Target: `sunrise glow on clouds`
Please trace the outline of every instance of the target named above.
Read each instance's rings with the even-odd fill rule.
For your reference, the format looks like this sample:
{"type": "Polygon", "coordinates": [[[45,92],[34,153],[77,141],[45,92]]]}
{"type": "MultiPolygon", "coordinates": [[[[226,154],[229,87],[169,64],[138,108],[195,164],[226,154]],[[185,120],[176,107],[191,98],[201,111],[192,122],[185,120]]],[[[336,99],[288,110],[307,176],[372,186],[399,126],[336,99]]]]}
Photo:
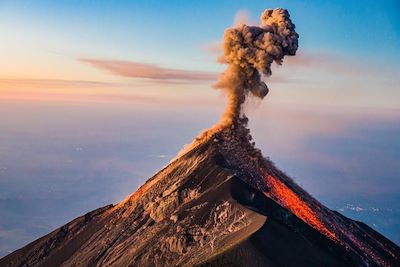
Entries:
{"type": "MultiPolygon", "coordinates": [[[[24,221],[11,209],[6,209],[7,220],[0,224],[0,256],[10,248],[1,244],[15,243],[15,247],[43,234],[69,219],[104,204],[121,200],[166,163],[199,132],[217,122],[226,102],[225,96],[211,87],[225,66],[216,62],[221,52],[220,46],[224,29],[239,21],[258,21],[258,15],[263,8],[282,6],[289,10],[300,36],[298,55],[285,58],[283,66],[273,66],[273,76],[266,78],[271,93],[254,108],[249,108],[250,126],[258,147],[309,191],[324,201],[345,206],[347,201],[365,201],[360,205],[378,200],[396,211],[399,188],[399,170],[400,96],[400,57],[398,50],[400,43],[398,2],[392,1],[344,1],[337,4],[324,1],[303,2],[283,1],[216,1],[167,1],[97,2],[61,1],[0,1],[0,189],[0,200],[7,208],[17,205],[29,215],[34,203],[45,206],[37,212],[47,219],[49,208],[54,214],[53,225],[44,225],[37,217],[32,225],[14,226],[14,220],[24,221]],[[66,206],[65,214],[57,213],[56,205],[66,206]],[[15,241],[16,231],[21,238],[19,243],[15,241]],[[85,191],[87,187],[93,188],[89,194],[85,191]]],[[[394,239],[400,240],[400,236],[388,228],[394,239]]]]}
{"type": "MultiPolygon", "coordinates": [[[[207,98],[210,86],[223,68],[216,60],[220,40],[224,28],[240,20],[258,20],[252,17],[259,4],[253,4],[244,9],[237,3],[230,4],[228,9],[238,8],[231,13],[225,12],[217,19],[217,10],[207,14],[214,19],[214,28],[205,27],[212,22],[193,23],[200,15],[200,11],[189,17],[184,5],[176,9],[177,4],[159,5],[161,25],[150,17],[155,15],[147,4],[129,4],[129,11],[120,12],[122,7],[116,5],[107,11],[109,5],[77,4],[74,10],[62,1],[56,4],[3,1],[0,6],[0,25],[2,32],[0,39],[2,44],[0,68],[0,92],[3,97],[12,97],[44,94],[43,99],[55,94],[68,92],[82,97],[81,91],[83,87],[86,93],[131,93],[143,85],[157,92],[158,96],[168,96],[171,82],[187,88],[201,88],[207,98]],[[49,87],[48,82],[56,84],[57,91],[49,87]],[[204,49],[211,45],[213,54],[204,49]],[[173,8],[175,13],[168,12],[173,8]]],[[[274,67],[274,75],[268,79],[274,85],[272,99],[278,103],[289,103],[345,105],[398,108],[399,93],[396,86],[399,82],[397,55],[390,54],[394,48],[392,43],[399,43],[398,30],[394,29],[396,21],[396,14],[383,18],[362,17],[349,26],[348,22],[352,12],[369,14],[375,5],[367,2],[362,10],[351,10],[351,5],[345,10],[350,13],[335,23],[335,27],[321,33],[324,22],[341,14],[337,7],[326,13],[324,21],[318,20],[319,13],[314,17],[303,17],[301,11],[307,6],[278,2],[275,5],[287,5],[296,21],[297,28],[301,35],[298,56],[286,59],[284,68],[274,67]],[[391,42],[365,43],[361,37],[373,34],[365,31],[369,26],[372,30],[380,27],[382,36],[391,42]],[[342,39],[341,46],[337,45],[340,34],[342,39]],[[292,90],[294,82],[296,89],[292,90]]],[[[329,8],[320,3],[319,9],[329,8]]]]}

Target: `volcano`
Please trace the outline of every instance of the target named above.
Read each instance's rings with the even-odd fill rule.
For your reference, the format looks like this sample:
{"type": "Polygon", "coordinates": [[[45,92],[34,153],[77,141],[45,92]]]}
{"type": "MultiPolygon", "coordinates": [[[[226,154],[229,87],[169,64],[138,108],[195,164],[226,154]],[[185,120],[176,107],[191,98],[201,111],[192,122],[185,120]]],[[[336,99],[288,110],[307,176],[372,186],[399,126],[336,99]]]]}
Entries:
{"type": "Polygon", "coordinates": [[[400,248],[362,222],[354,221],[324,206],[297,185],[270,161],[260,156],[260,151],[256,150],[243,129],[226,129],[212,134],[195,141],[190,148],[151,178],[134,193],[119,204],[102,207],[74,220],[45,236],[12,253],[0,260],[0,266],[394,266],[399,265],[400,248]]]}
{"type": "Polygon", "coordinates": [[[228,104],[220,123],[200,135],[168,165],[150,179],[134,193],[119,204],[102,207],[72,221],[58,229],[1,259],[0,266],[400,266],[400,248],[395,244],[363,223],[355,221],[325,207],[295,183],[268,159],[264,158],[253,142],[242,107],[249,95],[263,99],[270,90],[261,78],[271,75],[271,63],[281,64],[284,57],[296,55],[298,35],[287,11],[281,8],[264,10],[259,27],[242,24],[225,32],[223,62],[230,65],[220,77],[215,87],[224,90],[228,96],[228,104]]]}

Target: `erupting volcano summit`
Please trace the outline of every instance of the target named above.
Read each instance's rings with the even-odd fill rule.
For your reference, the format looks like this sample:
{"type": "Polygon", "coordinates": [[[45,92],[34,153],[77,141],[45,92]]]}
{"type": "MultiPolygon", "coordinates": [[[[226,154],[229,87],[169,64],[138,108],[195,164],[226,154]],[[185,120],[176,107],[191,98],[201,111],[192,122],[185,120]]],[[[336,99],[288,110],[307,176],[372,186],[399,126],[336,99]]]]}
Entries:
{"type": "Polygon", "coordinates": [[[400,248],[396,245],[363,223],[352,220],[322,205],[267,159],[254,146],[242,108],[248,95],[263,98],[268,94],[268,87],[262,80],[271,75],[271,63],[282,64],[284,56],[294,56],[298,47],[298,35],[287,11],[279,8],[262,12],[260,26],[239,25],[226,31],[224,37],[224,54],[219,61],[229,65],[214,87],[228,92],[228,105],[219,123],[203,133],[181,152],[177,158],[151,178],[134,193],[119,204],[103,207],[76,219],[56,230],[1,259],[0,266],[319,266],[399,266],[400,248]]]}

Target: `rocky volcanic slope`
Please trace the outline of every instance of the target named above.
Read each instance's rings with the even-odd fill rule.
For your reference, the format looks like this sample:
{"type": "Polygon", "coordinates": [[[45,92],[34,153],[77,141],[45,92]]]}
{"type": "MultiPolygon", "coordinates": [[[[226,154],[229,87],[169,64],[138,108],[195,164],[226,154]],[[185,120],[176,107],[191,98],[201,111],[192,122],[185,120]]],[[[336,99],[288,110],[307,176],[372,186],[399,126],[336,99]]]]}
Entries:
{"type": "Polygon", "coordinates": [[[190,150],[175,160],[150,179],[136,192],[116,206],[110,205],[96,210],[76,219],[47,235],[8,255],[0,260],[0,266],[283,266],[399,266],[400,248],[396,245],[363,223],[354,221],[326,208],[304,191],[270,162],[262,157],[245,136],[226,129],[192,146],[190,150]]]}

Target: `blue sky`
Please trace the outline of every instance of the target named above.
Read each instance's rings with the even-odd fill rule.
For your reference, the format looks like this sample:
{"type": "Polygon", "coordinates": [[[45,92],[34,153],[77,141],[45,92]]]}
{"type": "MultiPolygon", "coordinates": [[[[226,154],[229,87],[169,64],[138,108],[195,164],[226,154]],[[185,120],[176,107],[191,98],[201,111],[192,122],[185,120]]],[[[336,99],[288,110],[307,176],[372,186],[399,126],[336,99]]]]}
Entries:
{"type": "Polygon", "coordinates": [[[64,56],[77,57],[96,57],[116,59],[125,59],[185,69],[216,69],[214,59],[203,55],[201,47],[209,42],[221,39],[223,30],[232,24],[234,15],[240,10],[248,11],[252,20],[257,21],[260,13],[266,6],[275,7],[281,6],[288,9],[300,35],[300,49],[305,51],[338,53],[361,61],[368,60],[399,66],[397,50],[400,44],[400,21],[398,11],[399,1],[315,1],[167,1],[35,1],[1,1],[0,8],[2,33],[13,32],[17,35],[24,35],[22,39],[34,43],[42,53],[58,53],[64,56]]]}
{"type": "MultiPolygon", "coordinates": [[[[148,88],[146,93],[168,96],[172,91],[158,87],[160,81],[152,79],[143,81],[134,76],[116,75],[111,73],[101,65],[95,66],[86,63],[80,59],[115,61],[119,60],[176,70],[220,73],[225,67],[215,61],[220,53],[217,48],[220,43],[225,29],[232,26],[236,15],[246,13],[249,21],[257,23],[260,12],[267,7],[284,7],[288,9],[300,35],[300,46],[297,57],[287,59],[282,68],[276,66],[270,82],[286,79],[276,86],[274,102],[291,103],[293,87],[289,83],[294,80],[302,92],[295,103],[327,105],[399,108],[400,93],[397,89],[399,81],[399,69],[400,22],[397,1],[296,1],[243,1],[196,1],[125,1],[76,1],[0,1],[0,40],[2,47],[0,54],[0,90],[5,94],[4,81],[13,85],[13,98],[17,92],[23,97],[30,93],[55,93],[54,89],[40,91],[37,87],[26,84],[27,80],[56,80],[65,82],[62,87],[72,88],[67,82],[85,81],[113,83],[113,87],[129,93],[145,94],[135,89],[139,82],[145,82],[148,88]],[[128,91],[121,89],[121,83],[131,87],[128,91]]],[[[198,85],[206,93],[213,81],[201,84],[189,80],[188,92],[198,85]]],[[[94,88],[107,94],[114,90],[94,88]]],[[[68,93],[80,93],[75,90],[70,89],[68,93]]]]}
{"type": "Polygon", "coordinates": [[[216,75],[226,67],[216,62],[224,30],[233,25],[236,17],[246,15],[248,21],[257,23],[260,13],[266,8],[282,7],[287,8],[300,36],[298,56],[285,59],[282,67],[273,67],[273,76],[266,80],[271,90],[268,97],[260,103],[252,100],[246,110],[250,118],[250,126],[258,147],[297,182],[328,206],[356,219],[361,219],[399,244],[400,196],[400,139],[400,52],[400,4],[396,1],[6,1],[0,1],[0,215],[0,256],[29,242],[79,215],[103,205],[120,201],[161,168],[201,131],[217,122],[225,104],[225,98],[211,88],[216,75]],[[136,71],[139,67],[148,72],[144,78],[136,71]],[[175,79],[164,78],[164,73],[175,73],[175,79]],[[110,64],[119,70],[110,72],[110,64]]]}

